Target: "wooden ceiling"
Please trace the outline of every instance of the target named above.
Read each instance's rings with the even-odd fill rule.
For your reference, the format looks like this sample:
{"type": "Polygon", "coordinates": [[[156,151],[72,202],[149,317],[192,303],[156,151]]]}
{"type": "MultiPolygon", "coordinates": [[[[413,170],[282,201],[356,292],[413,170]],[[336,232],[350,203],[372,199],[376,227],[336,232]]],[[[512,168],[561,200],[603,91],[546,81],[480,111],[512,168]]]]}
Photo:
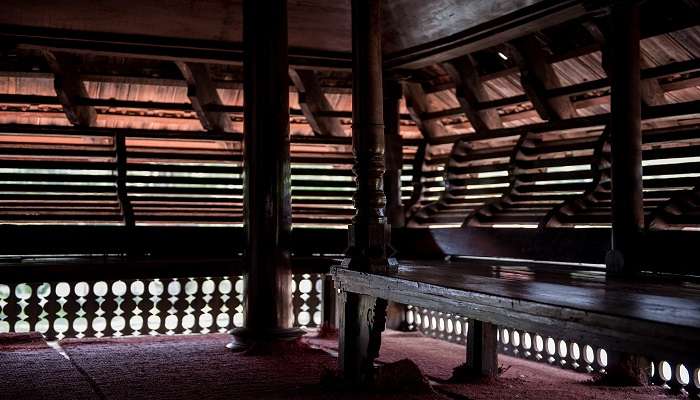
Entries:
{"type": "MultiPolygon", "coordinates": [[[[30,222],[62,219],[65,224],[87,219],[119,224],[121,215],[114,202],[118,191],[131,195],[137,223],[240,223],[239,165],[223,165],[239,155],[242,130],[242,69],[240,63],[240,2],[190,2],[183,0],[97,3],[32,1],[6,1],[0,23],[0,61],[0,136],[0,163],[9,168],[24,168],[21,176],[6,170],[6,194],[0,197],[0,212],[7,211],[6,220],[30,222]],[[83,85],[83,93],[75,93],[68,111],[89,110],[86,126],[66,127],[81,120],[70,116],[54,82],[58,67],[47,61],[46,53],[70,55],[73,82],[83,85]],[[97,193],[109,199],[99,204],[60,205],[66,201],[83,201],[73,181],[109,183],[119,167],[127,172],[126,186],[97,193]],[[186,65],[193,60],[208,64],[208,100],[188,96],[188,87],[199,80],[186,65]],[[53,190],[52,199],[26,190],[29,181],[53,190]],[[99,178],[82,175],[95,159],[105,171],[99,178]],[[223,116],[230,120],[221,132],[203,132],[223,116]],[[119,138],[124,138],[127,164],[113,153],[119,138]],[[72,169],[78,178],[58,180],[64,169],[72,169]],[[55,144],[55,134],[68,142],[55,144]],[[94,138],[111,138],[103,143],[94,138]]],[[[430,1],[386,0],[385,59],[389,77],[402,79],[401,134],[405,139],[403,197],[411,226],[461,225],[580,226],[609,225],[609,149],[605,127],[609,114],[610,85],[604,64],[606,14],[572,1],[430,1]],[[545,84],[538,92],[524,76],[531,72],[545,84]],[[476,82],[475,98],[465,98],[465,82],[476,82]],[[415,69],[391,68],[393,61],[415,69]],[[531,16],[550,15],[546,24],[531,16]],[[563,11],[569,21],[556,24],[563,11]]],[[[348,2],[313,1],[290,1],[290,44],[312,51],[290,48],[290,124],[296,168],[295,223],[324,223],[343,228],[350,217],[353,185],[350,169],[351,86],[348,2]]],[[[645,207],[650,227],[700,228],[695,198],[700,187],[700,146],[700,25],[697,0],[670,2],[649,0],[642,7],[642,75],[645,87],[645,207]]]]}
{"type": "MultiPolygon", "coordinates": [[[[140,0],[104,1],[44,0],[29,1],[9,0],[3,2],[0,24],[28,27],[130,35],[143,35],[187,40],[220,41],[235,44],[242,41],[242,2],[238,0],[140,0]]],[[[566,10],[566,17],[580,15],[586,11],[581,1],[515,0],[432,0],[396,0],[384,2],[384,50],[386,54],[400,53],[423,47],[434,48],[434,44],[454,40],[470,40],[470,32],[482,31],[485,25],[492,29],[506,23],[521,23],[524,16],[535,14],[546,17],[548,25],[560,22],[562,10],[566,10]]],[[[351,52],[350,0],[289,0],[289,47],[336,52],[351,52]]],[[[513,37],[524,33],[522,25],[510,35],[513,37]]]]}

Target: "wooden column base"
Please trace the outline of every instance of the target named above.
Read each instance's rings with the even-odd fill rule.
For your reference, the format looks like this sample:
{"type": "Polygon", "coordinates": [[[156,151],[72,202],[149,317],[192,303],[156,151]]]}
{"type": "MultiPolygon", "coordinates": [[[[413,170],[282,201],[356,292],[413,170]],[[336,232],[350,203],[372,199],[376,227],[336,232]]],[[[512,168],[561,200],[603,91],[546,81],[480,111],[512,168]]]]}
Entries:
{"type": "Polygon", "coordinates": [[[606,269],[606,276],[614,278],[621,277],[629,277],[638,274],[639,268],[639,260],[630,257],[626,257],[622,252],[615,250],[609,250],[605,257],[606,269]]]}
{"type": "Polygon", "coordinates": [[[387,301],[376,297],[347,292],[343,292],[338,295],[338,302],[340,306],[341,320],[339,343],[339,367],[343,380],[352,385],[370,386],[374,379],[374,361],[378,356],[381,343],[381,333],[385,329],[387,301]]]}
{"type": "Polygon", "coordinates": [[[484,380],[495,379],[498,374],[497,351],[497,326],[490,323],[470,319],[468,322],[467,343],[467,359],[466,363],[454,369],[453,375],[449,381],[466,383],[484,380]]]}
{"type": "Polygon", "coordinates": [[[347,252],[347,256],[342,263],[342,267],[358,271],[374,273],[379,273],[396,272],[398,269],[398,262],[387,254],[387,244],[391,242],[391,226],[386,223],[375,223],[363,224],[355,223],[348,228],[349,242],[349,246],[347,252]]]}
{"type": "Polygon", "coordinates": [[[229,350],[238,353],[242,352],[260,354],[273,354],[282,353],[285,348],[300,346],[300,338],[304,335],[304,331],[298,328],[281,328],[263,331],[251,330],[243,327],[233,329],[229,332],[234,340],[226,346],[229,350]]]}

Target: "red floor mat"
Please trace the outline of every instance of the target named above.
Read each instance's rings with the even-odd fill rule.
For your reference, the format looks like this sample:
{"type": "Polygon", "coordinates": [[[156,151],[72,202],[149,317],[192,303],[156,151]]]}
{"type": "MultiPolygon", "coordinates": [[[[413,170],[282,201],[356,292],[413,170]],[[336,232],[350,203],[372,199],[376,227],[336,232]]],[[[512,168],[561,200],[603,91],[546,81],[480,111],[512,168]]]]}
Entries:
{"type": "Polygon", "coordinates": [[[0,399],[4,400],[63,399],[99,399],[87,380],[71,362],[45,343],[41,335],[37,333],[17,334],[0,334],[0,399]]]}

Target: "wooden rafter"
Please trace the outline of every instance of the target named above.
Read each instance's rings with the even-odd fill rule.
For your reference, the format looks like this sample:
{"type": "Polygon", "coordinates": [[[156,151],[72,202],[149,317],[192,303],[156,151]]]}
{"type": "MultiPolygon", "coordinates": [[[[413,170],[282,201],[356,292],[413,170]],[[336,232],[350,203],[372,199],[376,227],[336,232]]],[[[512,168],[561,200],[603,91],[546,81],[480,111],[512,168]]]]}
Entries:
{"type": "MultiPolygon", "coordinates": [[[[700,70],[700,59],[687,60],[641,70],[642,80],[657,80],[667,77],[676,76],[695,72],[700,70]]],[[[561,97],[569,97],[587,93],[609,89],[610,85],[608,77],[597,80],[546,90],[546,98],[561,97]]],[[[502,108],[516,105],[528,100],[526,95],[517,95],[512,97],[478,103],[479,110],[502,108]]],[[[662,83],[661,88],[666,92],[698,86],[698,79],[691,78],[662,83]]],[[[463,113],[462,107],[423,113],[421,119],[426,120],[443,118],[463,113]]],[[[606,105],[609,101],[609,95],[602,96],[579,100],[573,103],[576,108],[585,108],[593,103],[606,105]]],[[[509,115],[502,115],[501,119],[520,117],[524,119],[523,112],[509,115]]],[[[441,89],[454,88],[454,81],[447,85],[441,89]]],[[[486,80],[488,76],[481,76],[481,80],[486,80]]]]}
{"type": "Polygon", "coordinates": [[[463,111],[466,115],[475,131],[482,132],[503,127],[502,122],[498,113],[495,109],[480,109],[479,103],[489,100],[480,80],[473,60],[469,57],[465,56],[443,64],[456,85],[456,96],[463,111]]]}
{"type": "Polygon", "coordinates": [[[88,105],[81,105],[80,100],[88,97],[87,91],[79,76],[76,65],[76,58],[70,55],[48,51],[44,51],[43,54],[54,76],[54,87],[59,101],[62,106],[68,120],[74,125],[88,127],[95,124],[97,114],[94,108],[88,105]]]}
{"type": "Polygon", "coordinates": [[[424,120],[421,116],[428,111],[428,100],[426,95],[420,85],[416,83],[403,82],[403,91],[407,108],[413,120],[426,140],[431,141],[435,138],[446,135],[446,130],[443,124],[438,120],[424,120]]]}
{"type": "Polygon", "coordinates": [[[551,64],[547,63],[544,50],[533,35],[515,40],[509,47],[509,51],[520,71],[521,84],[527,96],[542,119],[547,120],[572,118],[576,116],[576,111],[568,97],[555,97],[551,98],[547,96],[547,90],[561,86],[551,64]]]}
{"type": "Polygon", "coordinates": [[[195,111],[204,129],[208,131],[227,132],[233,131],[232,123],[228,113],[217,110],[216,107],[224,106],[217,92],[210,73],[208,65],[199,63],[194,63],[176,62],[188,85],[188,96],[195,111]]]}
{"type": "Polygon", "coordinates": [[[344,136],[344,130],[338,118],[322,115],[320,114],[335,111],[324,94],[314,71],[290,68],[289,73],[291,79],[297,89],[299,105],[307,121],[316,135],[323,136],[344,136]]]}
{"type": "MultiPolygon", "coordinates": [[[[602,66],[607,75],[611,76],[611,56],[608,41],[610,34],[609,18],[602,21],[586,21],[583,25],[596,43],[601,49],[603,57],[602,66]]],[[[666,90],[660,83],[657,77],[652,76],[641,80],[640,85],[642,101],[645,106],[655,106],[667,103],[664,94],[666,90]]],[[[642,57],[640,60],[642,68],[646,70],[652,70],[654,66],[649,63],[642,57]]]]}

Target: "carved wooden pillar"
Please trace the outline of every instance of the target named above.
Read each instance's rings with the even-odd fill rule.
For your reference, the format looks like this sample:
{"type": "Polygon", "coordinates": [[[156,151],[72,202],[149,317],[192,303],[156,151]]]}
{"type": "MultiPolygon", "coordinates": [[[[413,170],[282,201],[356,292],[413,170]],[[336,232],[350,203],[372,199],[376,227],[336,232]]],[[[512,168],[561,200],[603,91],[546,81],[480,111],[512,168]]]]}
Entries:
{"type": "Polygon", "coordinates": [[[384,138],[385,136],[386,170],[384,177],[384,188],[386,195],[387,202],[386,207],[386,213],[390,226],[395,228],[404,226],[404,214],[403,203],[401,197],[401,173],[403,162],[403,157],[402,138],[400,134],[400,101],[403,95],[400,83],[394,80],[384,80],[384,102],[383,106],[385,127],[384,138]]]}
{"type": "Polygon", "coordinates": [[[353,167],[356,183],[356,191],[353,197],[356,212],[350,227],[350,268],[371,272],[385,272],[387,264],[386,245],[389,233],[385,212],[386,199],[383,189],[383,177],[385,169],[385,142],[384,137],[381,40],[381,8],[379,0],[353,0],[352,5],[353,100],[353,122],[352,133],[355,162],[353,167]]]}
{"type": "Polygon", "coordinates": [[[612,226],[612,249],[607,258],[607,268],[610,275],[631,275],[640,270],[639,242],[644,224],[642,177],[642,149],[641,116],[639,7],[635,2],[617,1],[611,7],[612,33],[610,37],[610,49],[613,62],[610,63],[611,81],[611,118],[612,226]]]}
{"type": "MultiPolygon", "coordinates": [[[[383,114],[381,35],[381,5],[379,0],[352,0],[353,92],[353,151],[355,158],[354,171],[357,188],[353,198],[356,213],[349,228],[349,250],[342,267],[373,273],[384,273],[395,267],[395,262],[388,259],[387,250],[390,234],[384,211],[386,200],[383,189],[383,178],[385,166],[384,154],[385,148],[383,114]]],[[[341,318],[339,344],[340,351],[339,366],[346,381],[363,384],[373,379],[373,361],[378,356],[381,334],[385,325],[386,301],[374,297],[345,292],[339,294],[340,314],[341,318]]]]}
{"type": "Polygon", "coordinates": [[[245,171],[244,190],[247,267],[245,293],[245,328],[232,330],[234,341],[230,347],[243,350],[253,344],[272,341],[297,339],[303,332],[291,328],[291,270],[289,252],[291,225],[291,195],[288,78],[287,8],[287,0],[245,0],[244,5],[244,143],[245,171]]]}

